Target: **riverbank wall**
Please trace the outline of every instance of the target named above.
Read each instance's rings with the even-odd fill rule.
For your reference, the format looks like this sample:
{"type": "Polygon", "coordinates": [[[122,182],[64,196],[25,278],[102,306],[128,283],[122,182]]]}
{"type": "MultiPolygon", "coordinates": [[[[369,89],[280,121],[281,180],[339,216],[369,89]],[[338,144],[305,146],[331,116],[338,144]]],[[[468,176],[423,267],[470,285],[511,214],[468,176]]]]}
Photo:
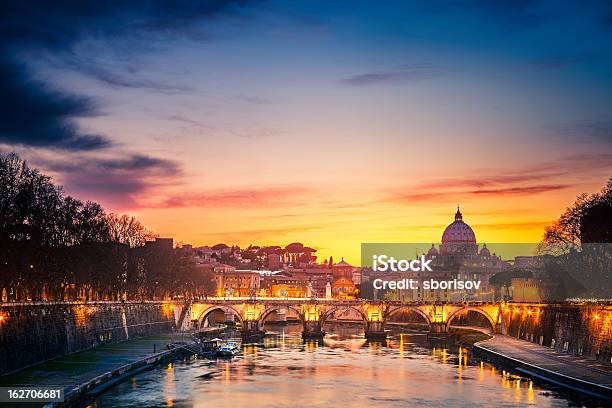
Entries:
{"type": "Polygon", "coordinates": [[[548,305],[534,304],[510,304],[503,306],[503,314],[505,334],[518,339],[524,340],[554,349],[559,352],[591,358],[607,364],[612,364],[612,305],[580,304],[552,304],[548,305]]]}
{"type": "Polygon", "coordinates": [[[172,332],[176,328],[181,306],[166,302],[93,302],[89,303],[69,302],[42,302],[38,303],[7,303],[0,305],[0,376],[61,356],[81,351],[107,343],[116,343],[139,337],[172,332]]]}

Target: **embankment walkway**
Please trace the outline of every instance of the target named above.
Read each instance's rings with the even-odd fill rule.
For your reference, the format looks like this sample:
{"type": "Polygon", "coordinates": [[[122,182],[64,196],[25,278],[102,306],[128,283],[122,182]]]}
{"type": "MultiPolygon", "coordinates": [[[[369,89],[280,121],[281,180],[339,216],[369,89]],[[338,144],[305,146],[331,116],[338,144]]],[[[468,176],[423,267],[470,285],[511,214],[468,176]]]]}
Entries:
{"type": "Polygon", "coordinates": [[[98,383],[102,383],[116,376],[133,369],[137,365],[156,361],[170,352],[166,348],[166,344],[172,341],[182,339],[180,334],[166,334],[146,337],[113,344],[106,344],[84,351],[57,358],[41,364],[27,368],[11,375],[0,377],[0,386],[19,386],[54,387],[63,388],[66,399],[71,399],[87,392],[98,383]]]}
{"type": "Polygon", "coordinates": [[[552,349],[522,340],[502,335],[495,335],[493,338],[479,342],[474,347],[491,357],[503,360],[519,371],[527,374],[568,388],[593,394],[601,397],[612,398],[612,366],[594,360],[572,355],[560,353],[552,349]]]}

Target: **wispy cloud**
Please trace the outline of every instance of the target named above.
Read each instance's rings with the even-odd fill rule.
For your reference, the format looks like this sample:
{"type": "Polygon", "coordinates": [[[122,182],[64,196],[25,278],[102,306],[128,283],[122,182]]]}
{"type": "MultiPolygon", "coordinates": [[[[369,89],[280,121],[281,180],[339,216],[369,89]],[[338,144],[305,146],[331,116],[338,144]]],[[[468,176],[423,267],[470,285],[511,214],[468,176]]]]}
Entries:
{"type": "Polygon", "coordinates": [[[542,180],[557,175],[561,175],[561,172],[545,172],[547,173],[509,174],[505,174],[491,175],[480,177],[451,178],[434,180],[425,183],[419,184],[419,188],[425,190],[433,190],[451,188],[457,189],[472,188],[483,188],[489,186],[514,184],[515,183],[523,183],[542,180]]]}
{"type": "Polygon", "coordinates": [[[191,118],[187,116],[176,114],[172,114],[174,115],[169,115],[165,116],[166,119],[183,123],[189,125],[210,130],[217,130],[215,126],[209,125],[201,121],[191,118]]]}
{"type": "Polygon", "coordinates": [[[238,94],[237,99],[250,104],[257,105],[268,105],[272,103],[269,99],[254,95],[239,95],[238,94]]]}
{"type": "Polygon", "coordinates": [[[582,121],[584,122],[573,123],[560,125],[552,128],[551,131],[554,135],[570,138],[577,141],[589,143],[596,142],[603,142],[607,144],[612,143],[612,122],[608,121],[582,121]]]}
{"type": "Polygon", "coordinates": [[[479,196],[480,195],[512,196],[515,195],[531,195],[564,189],[574,186],[570,184],[547,184],[543,185],[538,185],[522,187],[517,187],[495,188],[473,190],[468,192],[468,194],[479,196]]]}
{"type": "Polygon", "coordinates": [[[193,90],[191,86],[174,85],[149,79],[142,77],[140,73],[130,72],[122,73],[99,65],[95,65],[88,63],[72,65],[72,68],[80,73],[92,78],[109,87],[117,89],[123,88],[132,89],[144,89],[155,92],[164,93],[180,93],[189,92],[193,90]]]}
{"type": "Polygon", "coordinates": [[[550,220],[541,220],[543,221],[521,222],[489,223],[475,223],[471,226],[478,229],[490,229],[499,231],[500,230],[519,230],[532,229],[543,230],[545,226],[550,225],[550,220]]]}
{"type": "Polygon", "coordinates": [[[160,202],[148,203],[142,203],[148,207],[161,208],[197,207],[201,208],[222,207],[253,208],[267,208],[291,205],[297,205],[302,202],[304,198],[312,194],[312,190],[304,187],[286,186],[274,186],[270,187],[246,188],[227,189],[203,192],[193,192],[187,191],[183,193],[169,197],[160,202]]]}
{"type": "Polygon", "coordinates": [[[432,180],[389,192],[390,201],[405,203],[433,201],[457,201],[468,198],[488,196],[497,197],[530,196],[576,187],[579,178],[583,175],[593,171],[603,171],[612,170],[612,154],[602,153],[600,154],[578,154],[563,157],[536,165],[518,172],[493,173],[489,171],[483,176],[475,175],[432,180]]]}
{"type": "Polygon", "coordinates": [[[408,64],[393,70],[368,72],[341,79],[340,83],[345,85],[356,86],[365,86],[381,84],[393,84],[411,81],[417,81],[445,76],[448,72],[432,64],[408,64]]]}
{"type": "Polygon", "coordinates": [[[264,127],[257,127],[236,130],[230,130],[229,133],[237,137],[245,139],[257,139],[266,138],[283,135],[289,132],[281,130],[272,128],[264,127]]]}
{"type": "Polygon", "coordinates": [[[532,60],[531,63],[534,67],[542,69],[559,69],[567,67],[573,65],[582,61],[582,58],[577,57],[567,56],[557,55],[559,56],[552,56],[537,58],[532,60]]]}
{"type": "MultiPolygon", "coordinates": [[[[305,223],[297,225],[277,228],[243,229],[225,231],[223,232],[204,232],[199,235],[209,242],[221,241],[232,242],[248,242],[256,244],[262,241],[270,241],[270,239],[280,243],[285,236],[320,230],[324,230],[327,225],[323,223],[305,223]]],[[[320,249],[318,246],[314,249],[320,249]]]]}
{"type": "MultiPolygon", "coordinates": [[[[523,187],[517,187],[495,188],[483,189],[461,190],[447,191],[443,190],[439,191],[406,193],[395,193],[392,201],[409,203],[429,201],[443,200],[447,201],[457,199],[463,199],[480,196],[526,196],[555,191],[572,187],[574,185],[568,184],[547,184],[543,185],[538,185],[523,187]]],[[[414,191],[421,191],[418,186],[414,191]]]]}

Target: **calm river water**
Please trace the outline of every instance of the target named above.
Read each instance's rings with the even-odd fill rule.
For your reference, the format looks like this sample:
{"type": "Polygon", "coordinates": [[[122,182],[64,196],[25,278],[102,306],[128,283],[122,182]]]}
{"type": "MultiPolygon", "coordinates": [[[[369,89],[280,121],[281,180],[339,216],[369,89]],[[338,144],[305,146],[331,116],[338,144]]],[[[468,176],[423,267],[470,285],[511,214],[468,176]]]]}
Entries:
{"type": "Polygon", "coordinates": [[[101,395],[91,406],[98,407],[281,407],[317,407],[344,406],[355,407],[378,406],[400,407],[413,406],[439,407],[460,406],[504,407],[531,405],[539,407],[562,407],[580,405],[588,402],[572,400],[553,389],[535,385],[529,378],[510,376],[500,368],[478,361],[457,347],[448,348],[428,343],[424,334],[395,334],[384,344],[366,343],[356,335],[359,331],[358,327],[338,326],[327,328],[330,335],[323,343],[301,341],[299,325],[283,327],[267,327],[273,334],[268,334],[261,345],[243,345],[243,353],[229,360],[189,359],[175,362],[141,374],[101,395]]]}

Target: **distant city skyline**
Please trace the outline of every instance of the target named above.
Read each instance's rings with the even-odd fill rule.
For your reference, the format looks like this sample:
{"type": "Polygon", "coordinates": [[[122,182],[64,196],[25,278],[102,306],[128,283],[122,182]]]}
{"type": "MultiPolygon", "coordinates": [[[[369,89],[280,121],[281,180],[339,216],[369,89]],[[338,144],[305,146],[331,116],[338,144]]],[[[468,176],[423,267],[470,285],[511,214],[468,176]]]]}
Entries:
{"type": "Polygon", "coordinates": [[[98,201],[109,211],[133,214],[157,234],[195,245],[281,245],[297,241],[317,247],[319,258],[343,257],[356,265],[361,242],[439,242],[459,203],[479,242],[539,242],[544,229],[580,194],[599,192],[612,174],[612,7],[604,2],[462,2],[442,1],[430,3],[392,1],[383,3],[272,1],[262,3],[222,1],[165,6],[154,2],[145,10],[135,5],[102,4],[91,6],[42,4],[0,13],[0,67],[3,99],[0,151],[15,151],[64,186],[68,195],[98,201]]]}

